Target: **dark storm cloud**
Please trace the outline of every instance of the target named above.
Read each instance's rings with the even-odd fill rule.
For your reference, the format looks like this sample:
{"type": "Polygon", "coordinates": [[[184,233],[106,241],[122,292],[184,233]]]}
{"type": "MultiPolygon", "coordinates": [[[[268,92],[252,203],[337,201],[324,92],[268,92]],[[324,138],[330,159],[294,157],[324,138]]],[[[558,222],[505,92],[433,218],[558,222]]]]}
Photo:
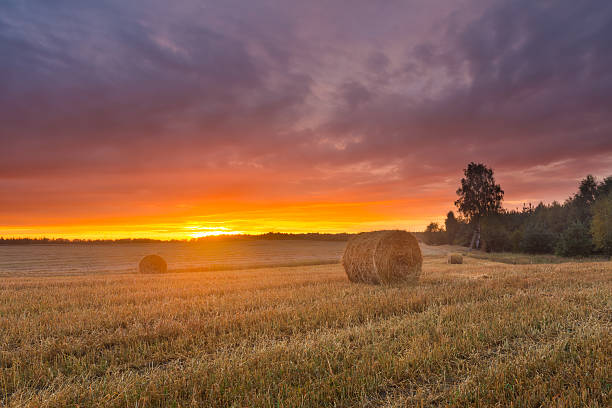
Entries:
{"type": "MultiPolygon", "coordinates": [[[[392,89],[388,92],[365,88],[361,91],[377,95],[373,103],[357,112],[351,109],[341,110],[333,119],[340,125],[354,123],[354,128],[343,129],[348,132],[358,129],[370,128],[368,132],[383,138],[388,133],[391,141],[421,142],[424,137],[445,140],[459,137],[468,145],[472,141],[496,143],[495,139],[505,135],[526,141],[540,138],[543,143],[556,144],[561,141],[578,142],[587,148],[610,147],[612,139],[604,134],[610,130],[612,101],[610,94],[612,86],[612,8],[609,3],[549,2],[545,8],[538,2],[511,2],[494,8],[466,26],[450,32],[440,45],[422,44],[416,47],[404,65],[417,70],[417,75],[409,80],[449,82],[432,95],[402,93],[392,89]],[[440,70],[440,77],[429,78],[426,70],[440,70]],[[404,133],[395,139],[393,134],[404,133]]],[[[565,152],[573,155],[575,146],[565,152]]],[[[397,85],[401,86],[402,78],[398,75],[397,85]]],[[[399,146],[389,145],[388,150],[394,150],[399,146]]],[[[523,152],[525,145],[516,147],[523,152]]],[[[406,142],[406,148],[414,148],[406,142]]]]}
{"type": "MultiPolygon", "coordinates": [[[[410,195],[405,186],[426,189],[457,179],[466,161],[477,160],[492,164],[518,194],[537,197],[534,187],[523,188],[517,174],[535,178],[552,176],[537,167],[550,166],[569,181],[543,199],[563,193],[586,171],[607,172],[612,171],[612,2],[534,1],[373,2],[293,3],[269,1],[182,2],[174,6],[162,1],[122,2],[65,1],[5,1],[0,4],[0,144],[0,185],[5,190],[36,192],[50,188],[45,180],[53,174],[74,187],[73,194],[86,187],[82,178],[143,172],[141,183],[148,184],[146,172],[162,163],[166,172],[182,174],[191,170],[200,176],[177,178],[168,188],[195,189],[235,180],[254,179],[254,174],[283,174],[295,181],[273,187],[289,194],[346,192],[348,185],[380,198],[410,195]],[[209,170],[226,169],[228,176],[216,179],[209,170]]],[[[264,177],[245,194],[265,194],[271,181],[264,177]]]]}
{"type": "Polygon", "coordinates": [[[258,122],[272,132],[278,122],[292,119],[292,109],[302,101],[310,83],[306,75],[286,72],[286,57],[274,50],[274,45],[248,43],[245,39],[213,30],[199,24],[197,16],[186,24],[179,20],[159,21],[165,11],[157,7],[155,12],[122,8],[117,5],[84,4],[80,2],[39,2],[5,3],[0,28],[0,52],[8,63],[2,67],[0,106],[4,151],[3,170],[14,172],[44,164],[57,169],[84,161],[114,165],[113,160],[138,159],[137,151],[171,151],[185,144],[198,143],[195,147],[214,148],[229,141],[240,142],[258,135],[258,122]],[[257,44],[263,51],[256,55],[246,48],[257,44]],[[271,74],[275,69],[283,74],[271,74]]]}
{"type": "MultiPolygon", "coordinates": [[[[560,177],[570,177],[565,188],[586,171],[611,171],[612,135],[612,32],[612,6],[606,2],[513,2],[502,3],[483,12],[481,16],[462,25],[449,24],[452,29],[437,43],[425,42],[415,46],[396,65],[403,67],[391,74],[392,87],[383,87],[375,82],[350,86],[354,96],[331,115],[325,129],[336,138],[354,140],[343,150],[344,160],[384,162],[397,158],[406,179],[424,177],[431,183],[432,168],[438,169],[437,180],[461,168],[467,160],[482,160],[508,172],[566,160],[572,171],[564,171],[560,177]],[[362,95],[374,95],[356,107],[355,101],[363,101],[362,95]],[[418,93],[411,90],[410,83],[418,83],[418,93]],[[351,139],[356,133],[362,137],[351,139]]],[[[342,96],[349,95],[344,84],[342,96]]]]}

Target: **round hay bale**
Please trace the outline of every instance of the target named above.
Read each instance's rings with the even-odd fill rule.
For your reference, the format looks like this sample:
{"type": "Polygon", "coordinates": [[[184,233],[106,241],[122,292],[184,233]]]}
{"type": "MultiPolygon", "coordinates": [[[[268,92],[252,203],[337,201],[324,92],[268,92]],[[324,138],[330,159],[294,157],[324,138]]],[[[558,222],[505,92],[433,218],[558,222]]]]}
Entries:
{"type": "Polygon", "coordinates": [[[161,256],[157,255],[148,255],[143,257],[138,266],[139,273],[152,274],[167,273],[167,264],[165,260],[161,256]]]}
{"type": "Polygon", "coordinates": [[[350,281],[377,284],[384,283],[405,282],[416,283],[421,272],[422,264],[422,254],[417,239],[411,234],[405,231],[395,230],[377,231],[358,234],[349,240],[342,258],[342,263],[350,281]]]}
{"type": "Polygon", "coordinates": [[[461,254],[457,254],[455,253],[453,254],[449,254],[448,261],[449,264],[462,264],[463,262],[463,257],[461,254]]]}

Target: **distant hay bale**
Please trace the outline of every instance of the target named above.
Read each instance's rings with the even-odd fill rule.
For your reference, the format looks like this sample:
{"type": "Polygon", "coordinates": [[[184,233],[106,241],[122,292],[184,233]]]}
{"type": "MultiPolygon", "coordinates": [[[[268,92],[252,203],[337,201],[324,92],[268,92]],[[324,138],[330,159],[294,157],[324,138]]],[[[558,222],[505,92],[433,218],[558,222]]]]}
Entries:
{"type": "Polygon", "coordinates": [[[463,262],[463,257],[461,254],[453,253],[454,254],[449,254],[448,261],[449,264],[462,264],[463,262]]]}
{"type": "Polygon", "coordinates": [[[157,255],[147,255],[140,261],[138,267],[139,273],[152,274],[167,273],[167,264],[165,260],[161,257],[157,255]]]}
{"type": "Polygon", "coordinates": [[[355,236],[348,242],[342,259],[342,263],[350,281],[377,284],[383,283],[406,282],[414,283],[418,281],[422,266],[422,254],[417,239],[411,234],[405,231],[395,230],[362,233],[355,236]]]}

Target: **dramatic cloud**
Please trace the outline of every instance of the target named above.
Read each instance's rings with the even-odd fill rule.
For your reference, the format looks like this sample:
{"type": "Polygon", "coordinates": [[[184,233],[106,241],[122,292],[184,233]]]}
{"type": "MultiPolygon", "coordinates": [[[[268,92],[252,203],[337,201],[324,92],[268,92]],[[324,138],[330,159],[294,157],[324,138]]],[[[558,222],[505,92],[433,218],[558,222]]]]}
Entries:
{"type": "Polygon", "coordinates": [[[390,226],[418,228],[451,208],[455,189],[463,167],[470,161],[482,161],[494,167],[511,207],[522,201],[564,199],[586,173],[612,174],[612,4],[606,1],[389,1],[381,3],[366,1],[311,2],[253,1],[183,2],[174,6],[162,1],[6,1],[0,3],[0,214],[0,233],[61,232],[71,225],[122,226],[127,234],[145,230],[148,224],[174,225],[225,222],[232,228],[253,231],[270,229],[353,230],[390,226]]]}

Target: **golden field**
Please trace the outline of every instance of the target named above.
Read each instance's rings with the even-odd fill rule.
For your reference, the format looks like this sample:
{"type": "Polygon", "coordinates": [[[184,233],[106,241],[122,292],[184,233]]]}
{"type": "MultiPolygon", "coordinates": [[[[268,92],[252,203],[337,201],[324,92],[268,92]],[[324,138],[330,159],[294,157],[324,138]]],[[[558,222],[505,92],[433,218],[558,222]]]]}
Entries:
{"type": "Polygon", "coordinates": [[[36,245],[0,245],[0,277],[29,276],[44,276],[123,273],[136,271],[138,262],[145,256],[151,254],[158,254],[168,262],[170,271],[180,272],[209,270],[258,268],[268,266],[295,266],[311,264],[337,263],[347,242],[321,241],[307,241],[279,240],[275,241],[257,240],[249,241],[229,240],[213,241],[203,242],[106,244],[36,245]]]}
{"type": "Polygon", "coordinates": [[[418,286],[376,286],[349,283],[340,264],[332,264],[144,275],[124,273],[3,276],[0,282],[0,406],[15,407],[113,406],[120,407],[203,407],[436,406],[573,406],[610,407],[612,402],[612,262],[513,265],[465,256],[463,265],[446,265],[446,250],[425,248],[423,272],[418,286]]]}

